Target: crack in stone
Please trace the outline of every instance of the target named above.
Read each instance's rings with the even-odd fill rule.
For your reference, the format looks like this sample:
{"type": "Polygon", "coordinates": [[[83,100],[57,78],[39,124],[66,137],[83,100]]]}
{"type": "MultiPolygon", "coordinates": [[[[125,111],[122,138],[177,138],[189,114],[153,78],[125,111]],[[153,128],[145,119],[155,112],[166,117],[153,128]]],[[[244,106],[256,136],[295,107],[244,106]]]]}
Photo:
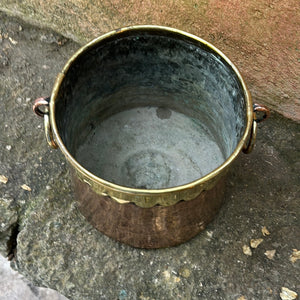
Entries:
{"type": "Polygon", "coordinates": [[[17,252],[17,237],[20,231],[18,222],[12,227],[11,232],[11,234],[9,239],[7,242],[7,253],[8,253],[7,257],[9,261],[11,261],[16,258],[17,252]]]}

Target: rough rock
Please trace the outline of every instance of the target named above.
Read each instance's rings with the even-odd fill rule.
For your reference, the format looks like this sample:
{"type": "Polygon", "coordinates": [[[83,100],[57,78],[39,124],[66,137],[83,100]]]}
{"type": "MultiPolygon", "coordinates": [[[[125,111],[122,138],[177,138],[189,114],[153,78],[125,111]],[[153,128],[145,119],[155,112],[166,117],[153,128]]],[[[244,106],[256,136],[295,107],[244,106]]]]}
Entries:
{"type": "MultiPolygon", "coordinates": [[[[71,299],[237,299],[242,296],[248,299],[277,299],[284,285],[299,294],[300,269],[299,261],[292,263],[289,259],[293,249],[300,249],[299,214],[299,147],[299,124],[285,118],[274,112],[269,120],[259,126],[257,145],[251,155],[240,155],[228,175],[228,184],[223,206],[215,219],[206,230],[190,241],[175,248],[152,250],[135,249],[114,241],[95,230],[78,211],[72,188],[68,166],[59,150],[51,150],[47,147],[44,135],[42,120],[34,115],[31,108],[33,99],[50,94],[55,76],[78,45],[55,33],[29,26],[19,20],[11,19],[0,13],[0,32],[6,34],[0,45],[9,60],[9,65],[0,68],[0,173],[9,178],[7,184],[0,184],[0,203],[1,219],[0,252],[5,255],[12,254],[12,266],[36,285],[49,287],[57,290],[71,299]],[[264,242],[249,256],[243,255],[242,246],[249,243],[250,239],[263,237],[261,230],[265,226],[271,234],[264,237],[264,242]],[[269,248],[277,251],[273,260],[269,260],[264,254],[269,248]],[[29,185],[31,191],[21,189],[23,184],[29,185]],[[16,44],[11,43],[8,36],[15,40],[16,44]]],[[[265,70],[259,66],[258,73],[262,74],[265,70]]]]}
{"type": "Polygon", "coordinates": [[[11,269],[9,263],[0,254],[0,296],[1,300],[11,300],[15,299],[28,300],[64,300],[68,299],[59,294],[55,291],[48,288],[40,288],[36,287],[30,282],[17,272],[11,269]]]}

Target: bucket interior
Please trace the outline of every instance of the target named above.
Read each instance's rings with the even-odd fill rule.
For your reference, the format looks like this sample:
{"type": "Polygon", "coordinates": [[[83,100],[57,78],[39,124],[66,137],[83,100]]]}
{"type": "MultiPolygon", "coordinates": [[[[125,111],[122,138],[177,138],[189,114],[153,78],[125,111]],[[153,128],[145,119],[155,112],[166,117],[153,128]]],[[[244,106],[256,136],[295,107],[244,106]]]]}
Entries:
{"type": "Polygon", "coordinates": [[[245,130],[247,121],[246,110],[246,97],[239,79],[232,67],[217,53],[203,43],[178,33],[161,30],[150,30],[144,29],[121,32],[98,41],[76,58],[68,70],[59,90],[55,103],[55,119],[59,135],[71,155],[86,169],[95,175],[109,182],[128,187],[146,189],[160,189],[178,186],[194,181],[206,175],[221,165],[234,151],[245,130]]]}

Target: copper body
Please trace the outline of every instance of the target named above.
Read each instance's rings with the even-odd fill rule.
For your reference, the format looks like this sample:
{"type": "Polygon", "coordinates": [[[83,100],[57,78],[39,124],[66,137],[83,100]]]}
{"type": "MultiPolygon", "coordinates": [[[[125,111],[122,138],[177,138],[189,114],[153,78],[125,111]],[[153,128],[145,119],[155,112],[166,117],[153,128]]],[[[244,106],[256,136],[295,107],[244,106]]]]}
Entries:
{"type": "Polygon", "coordinates": [[[161,248],[175,246],[185,242],[189,240],[205,229],[206,225],[211,221],[219,210],[223,201],[224,197],[225,177],[221,178],[214,188],[208,191],[202,192],[199,196],[192,200],[188,201],[181,201],[171,206],[156,206],[149,208],[145,208],[139,207],[133,203],[121,204],[108,197],[99,195],[90,189],[88,185],[79,180],[77,176],[73,176],[75,192],[80,211],[93,226],[101,232],[117,241],[139,248],[161,248]]]}

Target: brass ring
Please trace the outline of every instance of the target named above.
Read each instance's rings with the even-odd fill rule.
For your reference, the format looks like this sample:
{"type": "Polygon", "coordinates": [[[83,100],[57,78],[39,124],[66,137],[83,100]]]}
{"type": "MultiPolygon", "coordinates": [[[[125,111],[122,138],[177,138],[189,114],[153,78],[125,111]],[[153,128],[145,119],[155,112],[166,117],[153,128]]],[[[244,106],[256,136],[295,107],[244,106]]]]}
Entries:
{"type": "Polygon", "coordinates": [[[54,140],[53,135],[52,129],[51,129],[49,116],[48,114],[44,114],[44,123],[46,139],[49,146],[53,149],[57,149],[58,147],[58,146],[54,140]]]}
{"type": "Polygon", "coordinates": [[[45,117],[43,116],[48,113],[48,110],[50,98],[49,97],[47,98],[42,97],[40,98],[39,98],[34,101],[33,110],[35,113],[36,114],[41,117],[45,117]],[[41,110],[42,106],[44,109],[45,110],[41,110]]]}
{"type": "Polygon", "coordinates": [[[253,122],[251,130],[249,139],[246,145],[244,145],[243,149],[243,153],[247,154],[251,152],[253,149],[255,143],[257,132],[257,121],[255,120],[253,120],[253,122]]]}
{"type": "Polygon", "coordinates": [[[255,103],[253,106],[254,116],[254,120],[258,123],[259,123],[266,120],[269,116],[270,115],[270,111],[266,106],[259,104],[255,103]],[[257,112],[262,112],[264,113],[262,117],[258,119],[255,113],[257,112]]]}

